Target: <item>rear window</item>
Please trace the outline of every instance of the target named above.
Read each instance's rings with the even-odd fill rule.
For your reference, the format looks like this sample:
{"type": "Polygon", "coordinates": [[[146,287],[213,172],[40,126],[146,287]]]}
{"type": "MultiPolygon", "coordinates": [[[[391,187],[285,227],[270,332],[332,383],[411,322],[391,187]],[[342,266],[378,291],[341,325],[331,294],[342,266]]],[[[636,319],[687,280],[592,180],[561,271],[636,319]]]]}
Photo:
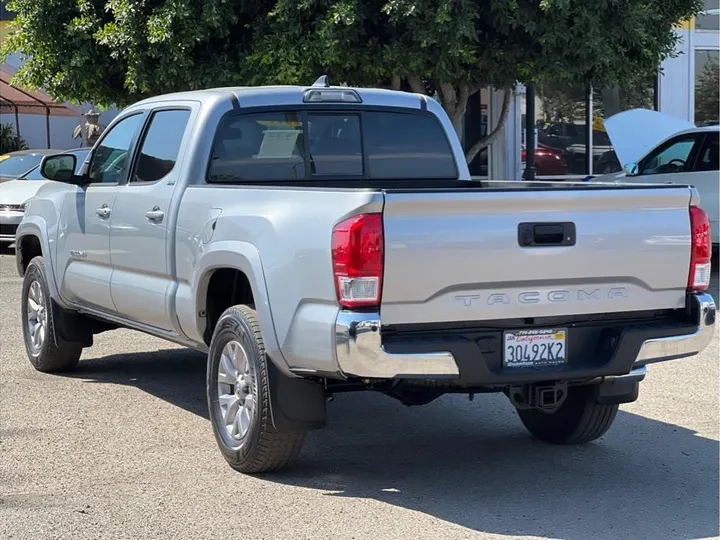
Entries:
{"type": "Polygon", "coordinates": [[[222,121],[215,138],[208,173],[208,182],[292,181],[306,179],[405,179],[422,178],[457,179],[457,172],[451,148],[444,131],[435,117],[422,114],[369,111],[345,112],[328,111],[318,112],[287,111],[243,114],[226,118],[222,121]]]}

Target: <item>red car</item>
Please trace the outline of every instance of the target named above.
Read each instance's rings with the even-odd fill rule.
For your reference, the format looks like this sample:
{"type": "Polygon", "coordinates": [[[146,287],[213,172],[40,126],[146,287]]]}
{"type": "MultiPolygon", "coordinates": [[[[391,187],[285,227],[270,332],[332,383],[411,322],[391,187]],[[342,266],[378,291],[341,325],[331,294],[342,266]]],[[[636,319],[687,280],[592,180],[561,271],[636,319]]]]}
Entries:
{"type": "MultiPolygon", "coordinates": [[[[561,150],[548,147],[538,143],[538,147],[534,152],[535,162],[536,176],[564,175],[567,174],[565,161],[564,161],[561,150]]],[[[521,151],[521,161],[526,162],[526,151],[524,146],[521,151]]]]}

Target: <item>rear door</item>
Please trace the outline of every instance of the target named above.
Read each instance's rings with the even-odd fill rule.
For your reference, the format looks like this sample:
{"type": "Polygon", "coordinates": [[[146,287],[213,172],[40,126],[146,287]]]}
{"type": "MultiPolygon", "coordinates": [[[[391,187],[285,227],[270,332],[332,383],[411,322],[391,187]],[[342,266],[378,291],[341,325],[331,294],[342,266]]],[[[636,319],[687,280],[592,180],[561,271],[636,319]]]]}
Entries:
{"type": "Polygon", "coordinates": [[[111,293],[117,312],[126,317],[155,327],[168,330],[172,329],[169,306],[167,302],[172,273],[167,232],[171,226],[171,202],[180,169],[183,144],[186,144],[186,133],[192,112],[192,106],[163,108],[152,110],[139,139],[138,149],[128,180],[119,186],[110,224],[110,250],[113,269],[111,285],[111,293]]]}
{"type": "Polygon", "coordinates": [[[383,324],[455,322],[623,312],[684,307],[690,250],[688,207],[692,192],[686,187],[650,186],[609,188],[570,183],[566,189],[468,189],[424,191],[386,191],[384,214],[385,260],[381,313],[383,324]]]}

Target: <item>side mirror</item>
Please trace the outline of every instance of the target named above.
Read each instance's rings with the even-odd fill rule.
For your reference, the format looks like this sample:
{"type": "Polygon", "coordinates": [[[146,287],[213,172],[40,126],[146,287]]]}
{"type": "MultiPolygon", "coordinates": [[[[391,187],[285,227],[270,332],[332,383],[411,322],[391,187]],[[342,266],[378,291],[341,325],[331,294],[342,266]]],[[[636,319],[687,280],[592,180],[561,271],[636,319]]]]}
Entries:
{"type": "Polygon", "coordinates": [[[628,164],[624,165],[623,169],[628,176],[635,176],[639,174],[639,167],[637,163],[633,162],[628,164]]]}
{"type": "Polygon", "coordinates": [[[61,182],[69,182],[73,179],[76,165],[76,157],[72,154],[57,154],[46,156],[42,159],[40,167],[41,174],[45,179],[61,182]]]}

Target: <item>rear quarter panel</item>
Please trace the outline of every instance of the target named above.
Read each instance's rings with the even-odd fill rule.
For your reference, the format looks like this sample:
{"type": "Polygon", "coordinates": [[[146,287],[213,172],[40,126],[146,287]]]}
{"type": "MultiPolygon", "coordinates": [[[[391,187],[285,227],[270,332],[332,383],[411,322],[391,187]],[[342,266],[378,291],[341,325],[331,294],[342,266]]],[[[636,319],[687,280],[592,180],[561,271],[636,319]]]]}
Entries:
{"type": "Polygon", "coordinates": [[[338,309],[334,285],[330,251],[332,227],[345,217],[360,212],[381,212],[383,194],[366,191],[225,186],[215,184],[210,186],[191,186],[185,192],[178,215],[176,249],[178,288],[176,308],[182,329],[192,339],[200,340],[205,322],[195,316],[204,305],[196,305],[196,294],[203,289],[205,277],[225,259],[230,267],[234,261],[255,281],[252,285],[268,353],[276,358],[281,355],[289,367],[331,372],[336,370],[333,343],[334,324],[338,309]],[[219,250],[241,254],[241,258],[214,255],[219,250]],[[208,225],[217,219],[214,231],[208,225]]]}

